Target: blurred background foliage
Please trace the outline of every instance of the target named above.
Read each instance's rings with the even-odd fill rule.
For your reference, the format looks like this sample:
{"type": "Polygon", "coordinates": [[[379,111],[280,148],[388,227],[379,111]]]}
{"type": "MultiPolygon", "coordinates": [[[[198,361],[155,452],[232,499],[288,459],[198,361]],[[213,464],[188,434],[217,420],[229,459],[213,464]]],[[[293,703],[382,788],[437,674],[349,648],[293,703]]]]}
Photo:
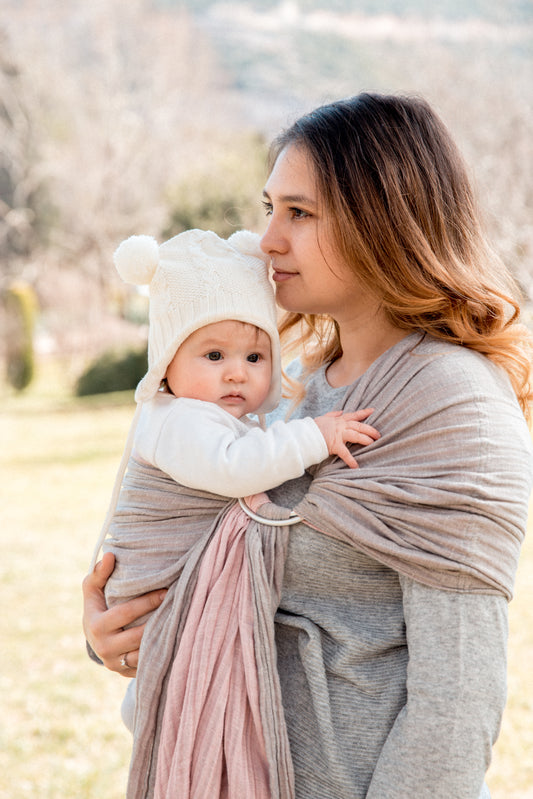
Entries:
{"type": "Polygon", "coordinates": [[[364,90],[413,92],[425,95],[437,108],[456,137],[472,169],[493,244],[513,270],[523,290],[527,312],[533,296],[533,94],[533,4],[528,0],[446,0],[431,4],[418,0],[306,0],[223,3],[216,0],[139,0],[86,3],[81,0],[0,0],[0,183],[0,356],[7,368],[16,333],[6,303],[12,285],[21,281],[35,294],[34,342],[37,369],[43,358],[60,358],[73,386],[104,351],[128,347],[135,353],[146,341],[146,300],[119,280],[112,265],[112,253],[121,240],[132,233],[147,233],[162,240],[190,227],[207,227],[224,236],[243,226],[260,232],[264,224],[260,202],[268,140],[299,114],[320,103],[364,90]]]}

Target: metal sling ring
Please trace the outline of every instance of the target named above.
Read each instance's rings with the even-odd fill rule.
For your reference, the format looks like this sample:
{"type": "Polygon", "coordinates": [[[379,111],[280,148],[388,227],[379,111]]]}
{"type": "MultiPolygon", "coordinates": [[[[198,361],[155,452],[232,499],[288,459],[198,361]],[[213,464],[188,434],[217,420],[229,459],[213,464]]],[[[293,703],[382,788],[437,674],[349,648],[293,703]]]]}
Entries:
{"type": "Polygon", "coordinates": [[[242,509],[249,517],[258,522],[264,524],[278,527],[285,526],[289,526],[303,521],[303,518],[292,512],[289,518],[277,520],[263,517],[253,512],[246,504],[242,498],[238,498],[238,501],[242,509]]]}

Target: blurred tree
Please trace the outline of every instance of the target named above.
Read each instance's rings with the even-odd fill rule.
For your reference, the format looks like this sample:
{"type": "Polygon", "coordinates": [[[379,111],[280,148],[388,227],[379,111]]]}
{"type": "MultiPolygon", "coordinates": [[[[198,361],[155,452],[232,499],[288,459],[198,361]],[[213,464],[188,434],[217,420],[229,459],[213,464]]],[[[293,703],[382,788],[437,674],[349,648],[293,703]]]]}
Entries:
{"type": "Polygon", "coordinates": [[[203,158],[201,165],[191,170],[183,180],[168,191],[169,220],[162,232],[163,238],[168,238],[190,228],[210,229],[225,239],[236,230],[244,228],[256,228],[261,224],[262,208],[260,199],[266,173],[267,144],[259,134],[233,137],[231,143],[212,151],[209,158],[203,158]]]}
{"type": "Polygon", "coordinates": [[[208,39],[201,33],[186,10],[154,10],[150,0],[88,4],[80,0],[48,0],[44,5],[30,0],[13,1],[3,21],[16,62],[9,62],[2,49],[5,73],[0,84],[0,105],[8,109],[1,120],[4,156],[0,161],[0,185],[3,217],[11,215],[0,222],[0,239],[18,247],[20,256],[11,269],[36,284],[48,333],[60,348],[81,348],[91,356],[110,340],[107,332],[112,324],[114,337],[118,328],[110,319],[121,305],[116,293],[127,291],[112,266],[112,252],[121,240],[132,233],[159,234],[168,224],[167,196],[171,186],[176,186],[199,161],[209,160],[221,141],[230,148],[231,134],[243,129],[238,102],[224,71],[220,68],[208,39]],[[43,255],[36,208],[38,193],[45,185],[53,198],[54,216],[46,217],[47,246],[43,255]]]}
{"type": "Polygon", "coordinates": [[[6,336],[5,345],[7,353],[7,378],[10,385],[18,391],[22,391],[30,385],[34,375],[34,340],[35,319],[38,307],[36,295],[30,285],[22,281],[17,281],[10,284],[5,291],[3,296],[5,308],[6,324],[6,336]]]}
{"type": "MultiPolygon", "coordinates": [[[[7,24],[12,51],[17,53],[17,66],[6,65],[6,79],[0,88],[2,104],[11,103],[12,150],[39,151],[39,171],[32,171],[32,181],[20,172],[14,175],[6,191],[35,192],[37,174],[50,185],[57,213],[50,235],[51,249],[63,266],[70,265],[94,277],[104,292],[115,277],[109,256],[119,240],[132,231],[158,232],[166,221],[165,193],[168,186],[176,183],[218,140],[220,131],[239,124],[233,119],[233,103],[224,73],[220,70],[208,40],[200,33],[186,10],[154,10],[149,0],[134,0],[128,3],[89,4],[75,0],[67,5],[61,0],[51,0],[43,5],[24,1],[14,5],[7,24]]],[[[12,152],[3,160],[18,163],[12,152]]],[[[32,240],[27,243],[27,253],[33,248],[32,240]]],[[[30,221],[35,236],[35,216],[30,221]]]]}
{"type": "MultiPolygon", "coordinates": [[[[139,337],[118,315],[126,289],[112,267],[112,251],[131,232],[167,237],[191,225],[211,227],[224,235],[241,226],[256,228],[262,225],[259,196],[263,181],[263,142],[248,131],[259,129],[268,137],[301,112],[323,102],[363,90],[418,92],[428,97],[449,124],[473,168],[495,246],[514,269],[529,297],[533,300],[533,171],[529,168],[533,145],[533,96],[531,92],[531,27],[506,21],[509,10],[527,5],[523,0],[504,0],[491,15],[480,0],[465,0],[462,21],[451,18],[457,0],[447,2],[442,16],[419,0],[410,2],[411,16],[364,17],[363,11],[382,14],[388,0],[360,3],[356,13],[348,1],[306,0],[282,3],[241,2],[238,14],[231,4],[174,0],[137,0],[88,3],[83,0],[4,0],[3,28],[8,38],[0,42],[0,254],[3,271],[26,278],[37,290],[47,331],[59,348],[91,357],[110,343],[110,337],[139,337]]],[[[390,0],[388,11],[398,10],[402,0],[390,0]]]]}
{"type": "Polygon", "coordinates": [[[6,33],[0,29],[0,256],[2,260],[4,277],[15,270],[19,259],[27,256],[40,245],[45,243],[51,212],[45,180],[41,169],[39,148],[41,143],[35,128],[35,109],[26,74],[13,58],[6,33]]]}

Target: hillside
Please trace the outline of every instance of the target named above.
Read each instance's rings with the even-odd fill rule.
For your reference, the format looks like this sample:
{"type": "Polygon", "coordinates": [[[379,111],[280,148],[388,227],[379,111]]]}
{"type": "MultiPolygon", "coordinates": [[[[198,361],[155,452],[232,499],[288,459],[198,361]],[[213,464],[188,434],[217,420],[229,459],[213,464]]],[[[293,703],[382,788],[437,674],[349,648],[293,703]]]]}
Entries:
{"type": "MultiPolygon", "coordinates": [[[[322,0],[293,0],[284,3],[277,0],[250,0],[237,4],[251,10],[259,12],[271,11],[281,5],[297,7],[303,14],[319,10],[337,13],[357,13],[370,16],[393,15],[403,18],[415,16],[422,18],[439,18],[451,20],[479,19],[487,21],[524,23],[533,21],[533,5],[527,0],[455,0],[440,0],[436,3],[428,4],[426,0],[331,0],[327,3],[322,0]]],[[[215,6],[220,4],[220,0],[155,0],[155,5],[162,7],[187,7],[190,11],[201,14],[215,6]]]]}
{"type": "Polygon", "coordinates": [[[203,11],[195,9],[194,22],[211,39],[235,89],[254,98],[249,108],[255,121],[262,127],[261,101],[265,100],[272,129],[278,126],[277,111],[299,112],[302,107],[343,95],[353,94],[362,89],[419,91],[439,100],[457,86],[458,75],[465,87],[484,94],[491,84],[531,78],[531,59],[533,40],[533,5],[510,0],[496,4],[464,2],[465,17],[459,18],[450,12],[460,4],[452,1],[438,4],[439,13],[415,14],[421,3],[403,3],[403,15],[384,14],[395,2],[356,3],[357,11],[333,10],[338,6],[353,4],[332,3],[330,8],[316,2],[286,2],[278,5],[250,3],[212,3],[203,11]],[[497,22],[488,12],[492,6],[502,12],[507,6],[510,12],[497,22]],[[531,14],[531,25],[519,21],[519,10],[521,15],[531,14]],[[363,13],[360,7],[380,11],[379,15],[363,13]],[[484,15],[474,16],[479,4],[483,6],[484,15]],[[413,8],[413,16],[408,13],[409,5],[413,8]]]}

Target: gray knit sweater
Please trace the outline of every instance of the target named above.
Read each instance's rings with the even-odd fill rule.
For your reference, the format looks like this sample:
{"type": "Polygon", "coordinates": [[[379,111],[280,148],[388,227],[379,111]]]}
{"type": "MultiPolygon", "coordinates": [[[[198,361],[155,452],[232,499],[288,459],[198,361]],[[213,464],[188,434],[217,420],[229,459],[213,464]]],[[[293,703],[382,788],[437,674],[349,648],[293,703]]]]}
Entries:
{"type": "MultiPolygon", "coordinates": [[[[428,587],[399,574],[347,545],[301,524],[291,527],[281,603],[276,618],[278,661],[285,710],[294,763],[297,799],[476,799],[489,796],[484,777],[498,732],[506,694],[507,603],[503,596],[446,591],[428,587]]],[[[295,410],[294,416],[316,416],[333,408],[343,399],[345,388],[331,389],[320,369],[308,385],[305,401],[295,410]]],[[[304,493],[311,478],[303,477],[268,493],[275,502],[292,508],[304,493]]],[[[289,404],[285,401],[271,418],[283,418],[289,404]]],[[[288,370],[295,377],[300,367],[295,362],[288,370]]]]}

